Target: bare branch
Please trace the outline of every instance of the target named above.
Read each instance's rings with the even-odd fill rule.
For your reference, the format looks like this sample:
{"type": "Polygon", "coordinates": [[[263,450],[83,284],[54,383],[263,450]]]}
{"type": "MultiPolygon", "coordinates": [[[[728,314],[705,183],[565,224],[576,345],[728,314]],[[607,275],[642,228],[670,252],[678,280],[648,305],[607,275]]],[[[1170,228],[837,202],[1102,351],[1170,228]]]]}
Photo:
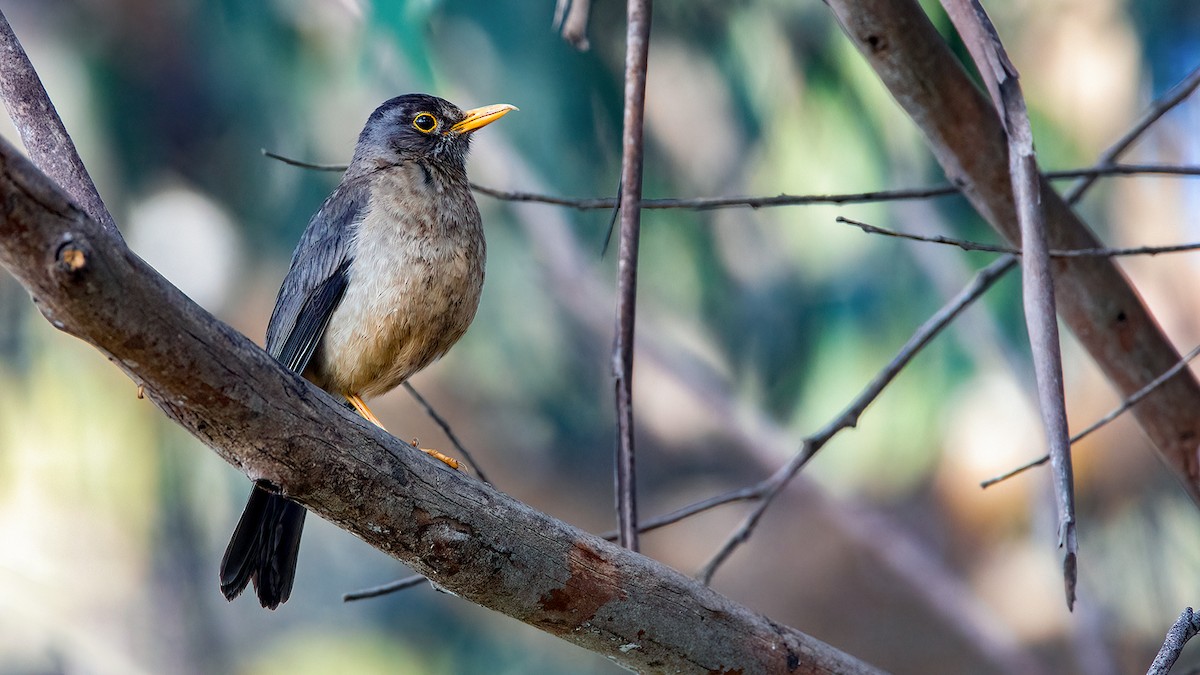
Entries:
{"type": "MultiPolygon", "coordinates": [[[[769,487],[769,481],[762,481],[751,486],[731,491],[687,505],[676,510],[651,519],[639,522],[639,533],[646,533],[675,523],[723,505],[743,501],[750,501],[760,499],[765,493],[769,487]]],[[[616,529],[600,535],[607,540],[615,541],[619,535],[616,529]]]]}
{"type": "MultiPolygon", "coordinates": [[[[727,196],[692,198],[655,198],[642,200],[643,210],[671,209],[710,210],[729,208],[761,208],[831,204],[836,205],[918,200],[957,195],[961,191],[955,185],[946,184],[936,186],[835,194],[755,196],[727,196]]],[[[1045,172],[1044,176],[1051,181],[1087,177],[1154,175],[1200,176],[1200,167],[1190,166],[1143,164],[1109,164],[1101,166],[1045,172]]],[[[568,198],[521,191],[507,191],[474,184],[472,188],[478,193],[506,201],[540,203],[582,210],[611,209],[618,205],[618,200],[613,198],[568,198]]],[[[291,160],[291,164],[334,170],[339,167],[331,165],[307,165],[291,160]]]]}
{"type": "Polygon", "coordinates": [[[288,165],[312,170],[334,172],[344,172],[349,166],[345,164],[324,164],[308,162],[282,155],[263,148],[259,150],[263,155],[269,158],[274,159],[288,165]]]}
{"type": "MultiPolygon", "coordinates": [[[[430,418],[439,426],[458,452],[472,468],[479,479],[485,483],[492,484],[488,479],[479,465],[454,433],[447,420],[438,413],[432,406],[409,382],[405,381],[402,385],[410,395],[425,411],[430,418]]],[[[343,595],[343,601],[347,602],[373,598],[408,589],[417,585],[427,578],[422,575],[412,575],[408,577],[375,587],[349,593],[343,595]]]]}
{"type": "MultiPolygon", "coordinates": [[[[807,460],[806,453],[810,452],[810,443],[816,437],[810,437],[796,456],[770,478],[755,485],[686,506],[668,515],[673,522],[732,501],[760,499],[767,495],[774,496],[771,489],[777,479],[787,475],[790,467],[794,464],[802,465],[807,460]]],[[[958,312],[973,302],[992,284],[1015,266],[1016,257],[1006,256],[987,268],[958,296],[944,307],[922,327],[922,331],[938,317],[956,307],[958,312]],[[986,273],[986,283],[974,293],[969,292],[978,286],[986,273]]],[[[708,581],[722,560],[748,536],[766,506],[760,504],[737,532],[726,541],[718,555],[706,565],[699,576],[703,580],[708,581]]],[[[1170,381],[1183,367],[1177,362],[1162,378],[1162,382],[1170,381]]],[[[1155,101],[1153,119],[1158,119],[1170,106],[1164,106],[1162,101],[1155,101]]],[[[1137,134],[1127,134],[1118,145],[1128,147],[1137,134]]],[[[1086,187],[1070,195],[1070,203],[1076,202],[1086,192],[1086,187]]],[[[1144,133],[1151,125],[1143,119],[1137,126],[1137,133],[1144,133]]],[[[1139,400],[1150,393],[1155,387],[1150,385],[1136,398],[1139,400]]],[[[1183,98],[1170,93],[1172,105],[1177,105],[1183,98]]],[[[1105,155],[1111,159],[1116,156],[1119,151],[1111,150],[1105,155]]],[[[909,345],[916,339],[915,334],[909,345]]],[[[894,360],[889,369],[896,364],[894,360]]],[[[885,375],[881,373],[877,380],[885,375]]]]}
{"type": "Polygon", "coordinates": [[[618,290],[615,333],[612,359],[617,419],[617,446],[615,468],[619,539],[622,546],[637,551],[638,543],[632,390],[638,254],[638,244],[640,235],[643,157],[643,122],[652,0],[627,0],[627,21],[621,190],[621,211],[617,269],[618,290]]]}
{"type": "MultiPolygon", "coordinates": [[[[976,251],[1020,255],[1021,251],[1014,247],[982,243],[939,235],[920,235],[895,231],[853,219],[837,216],[836,222],[854,226],[869,234],[876,234],[914,241],[952,246],[968,251],[976,251]]],[[[1068,250],[1051,249],[1048,254],[1053,258],[1090,257],[1121,257],[1147,255],[1151,256],[1168,253],[1189,252],[1200,250],[1200,242],[1194,243],[1159,246],[1145,246],[1122,248],[1103,248],[1068,250]]]]}
{"type": "Polygon", "coordinates": [[[1147,675],[1168,675],[1188,641],[1200,632],[1200,616],[1194,615],[1192,607],[1187,607],[1169,630],[1160,649],[1147,672],[1147,675]]]}
{"type": "MultiPolygon", "coordinates": [[[[684,199],[680,198],[642,199],[642,210],[675,209],[706,210],[743,207],[758,208],[828,204],[842,205],[846,204],[920,200],[960,194],[959,188],[946,184],[931,187],[820,195],[726,196],[684,199]]],[[[1200,166],[1147,164],[1108,164],[1086,168],[1050,171],[1042,175],[1050,181],[1086,177],[1129,176],[1150,175],[1195,177],[1200,175],[1200,166]]],[[[502,190],[472,183],[471,187],[475,192],[504,201],[538,203],[581,210],[613,209],[619,207],[620,195],[614,198],[568,198],[530,192],[502,190]]],[[[307,162],[262,149],[263,155],[289,165],[313,170],[338,172],[346,170],[346,164],[324,164],[307,162]]]]}
{"type": "Polygon", "coordinates": [[[120,236],[113,219],[99,194],[37,73],[3,13],[0,11],[0,95],[33,163],[61,187],[90,216],[108,230],[120,236]]]}
{"type": "Polygon", "coordinates": [[[1039,407],[1051,459],[1058,524],[1058,546],[1064,549],[1063,570],[1067,607],[1073,609],[1076,596],[1078,555],[1073,476],[1054,288],[1041,199],[1041,182],[1036,160],[1032,131],[1017,70],[1010,60],[994,25],[978,0],[942,0],[942,4],[962,37],[980,72],[1003,122],[1008,142],[1009,168],[1022,248],[1022,295],[1038,394],[1039,407]]]}

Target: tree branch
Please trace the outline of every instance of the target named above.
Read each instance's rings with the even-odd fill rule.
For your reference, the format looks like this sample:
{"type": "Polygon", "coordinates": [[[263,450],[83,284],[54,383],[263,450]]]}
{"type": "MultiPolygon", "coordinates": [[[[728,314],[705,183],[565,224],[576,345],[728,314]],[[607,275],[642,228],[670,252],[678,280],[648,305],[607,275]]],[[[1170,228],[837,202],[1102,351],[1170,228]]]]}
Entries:
{"type": "MultiPolygon", "coordinates": [[[[939,235],[920,235],[895,231],[853,219],[837,216],[835,222],[854,226],[868,234],[875,234],[908,240],[956,247],[966,251],[974,251],[1020,255],[1020,249],[1009,246],[989,244],[939,235]]],[[[1065,250],[1051,249],[1048,254],[1052,257],[1121,257],[1147,255],[1151,256],[1168,253],[1191,252],[1200,250],[1200,242],[1158,246],[1143,246],[1119,248],[1104,248],[1065,250]]]]}
{"type": "MultiPolygon", "coordinates": [[[[690,198],[664,198],[642,199],[642,210],[672,209],[707,210],[744,207],[757,208],[827,204],[877,203],[882,202],[919,200],[960,194],[958,186],[945,184],[927,187],[835,194],[755,196],[725,196],[690,198]]],[[[1149,175],[1193,177],[1200,176],[1200,167],[1187,165],[1151,164],[1114,164],[1110,156],[1095,167],[1048,171],[1041,174],[1048,180],[1149,175]]],[[[569,198],[525,191],[509,191],[472,183],[471,187],[475,192],[503,201],[537,203],[581,210],[613,209],[619,206],[620,194],[614,198],[569,198]]],[[[320,171],[341,172],[348,167],[344,164],[326,164],[303,161],[261,148],[262,155],[296,167],[320,171]]],[[[1166,109],[1156,112],[1156,120],[1166,109]]],[[[1082,194],[1077,186],[1072,192],[1082,194]]]]}
{"type": "Polygon", "coordinates": [[[9,144],[0,141],[0,263],[33,294],[38,307],[53,325],[92,344],[134,380],[164,413],[253,479],[262,481],[458,595],[511,616],[634,669],[697,672],[742,668],[749,672],[864,673],[876,670],[798,631],[773,623],[657,562],[619,548],[532,509],[463,474],[451,470],[359,418],[323,392],[281,367],[257,346],[201,309],[77,208],[9,144]]]}
{"type": "Polygon", "coordinates": [[[615,475],[619,539],[622,546],[636,551],[638,547],[632,387],[634,353],[638,252],[640,233],[643,157],[643,124],[652,0],[628,0],[626,48],[622,165],[617,273],[618,290],[615,332],[612,360],[617,420],[615,475]]]}
{"type": "Polygon", "coordinates": [[[0,96],[34,163],[50,178],[54,181],[90,216],[116,237],[121,235],[78,154],[75,146],[28,57],[4,15],[0,11],[0,96]]]}
{"type": "Polygon", "coordinates": [[[1051,460],[1057,509],[1059,547],[1064,549],[1063,571],[1068,610],[1074,608],[1077,580],[1077,538],[1073,476],[1062,370],[1062,361],[1049,249],[1045,233],[1045,221],[1041,200],[1041,184],[1031,128],[1017,70],[1011,62],[991,21],[978,0],[941,0],[943,5],[967,47],[986,84],[1003,124],[1008,145],[1009,169],[1022,250],[1022,295],[1034,369],[1040,411],[1051,460]]]}
{"type": "Polygon", "coordinates": [[[1168,675],[1181,653],[1186,643],[1200,632],[1200,616],[1194,615],[1192,607],[1187,607],[1169,630],[1160,649],[1147,672],[1147,675],[1168,675]]]}
{"type": "MultiPolygon", "coordinates": [[[[964,193],[986,220],[1012,243],[1021,241],[1014,201],[1003,126],[986,98],[980,93],[915,0],[827,0],[846,33],[922,132],[951,182],[962,185],[964,193]]],[[[1057,259],[1052,265],[1059,313],[1123,398],[1131,395],[1181,359],[1133,289],[1111,260],[1104,258],[1057,259]]],[[[1133,412],[1161,456],[1177,475],[1194,501],[1200,504],[1200,466],[1195,451],[1200,432],[1200,384],[1186,369],[1149,396],[1133,412]]],[[[1057,249],[1101,248],[1099,241],[1042,178],[1041,193],[1049,247],[1057,249]]]]}

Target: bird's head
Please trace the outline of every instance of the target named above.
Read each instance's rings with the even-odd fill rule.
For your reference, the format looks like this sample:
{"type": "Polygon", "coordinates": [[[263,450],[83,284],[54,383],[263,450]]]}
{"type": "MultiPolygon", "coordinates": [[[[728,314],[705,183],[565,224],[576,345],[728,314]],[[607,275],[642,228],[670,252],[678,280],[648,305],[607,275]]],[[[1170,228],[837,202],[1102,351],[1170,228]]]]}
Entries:
{"type": "Polygon", "coordinates": [[[359,137],[352,163],[367,169],[419,160],[433,163],[449,169],[464,169],[471,133],[518,108],[507,104],[491,105],[464,111],[446,100],[426,94],[406,94],[386,101],[371,114],[359,137]]]}

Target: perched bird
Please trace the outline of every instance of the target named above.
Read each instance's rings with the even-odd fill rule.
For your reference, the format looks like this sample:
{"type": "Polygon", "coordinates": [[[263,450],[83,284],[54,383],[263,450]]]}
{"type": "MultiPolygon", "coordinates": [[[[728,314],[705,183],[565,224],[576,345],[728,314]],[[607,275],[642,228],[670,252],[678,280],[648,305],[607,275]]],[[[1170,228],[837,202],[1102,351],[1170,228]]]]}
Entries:
{"type": "MultiPolygon", "coordinates": [[[[476,313],[484,278],[485,244],[479,212],[467,181],[465,162],[472,133],[517,108],[504,103],[465,111],[440,98],[410,93],[385,102],[367,119],[344,177],[310,221],[294,253],[267,328],[266,349],[275,359],[326,391],[345,398],[364,418],[380,424],[362,400],[389,391],[444,354],[464,333],[476,313]]],[[[275,610],[291,593],[306,509],[300,505],[256,485],[226,549],[220,568],[221,591],[231,601],[252,581],[262,606],[275,610]]]]}

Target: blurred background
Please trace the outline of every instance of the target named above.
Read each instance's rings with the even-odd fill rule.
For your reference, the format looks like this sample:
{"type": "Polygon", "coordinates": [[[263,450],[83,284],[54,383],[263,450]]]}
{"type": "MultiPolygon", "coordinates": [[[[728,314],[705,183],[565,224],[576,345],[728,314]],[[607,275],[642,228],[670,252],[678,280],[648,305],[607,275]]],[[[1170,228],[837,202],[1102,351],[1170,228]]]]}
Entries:
{"type": "MultiPolygon", "coordinates": [[[[399,93],[427,90],[466,107],[505,101],[522,109],[477,136],[469,172],[482,185],[582,197],[612,195],[619,175],[624,3],[593,2],[589,52],[575,51],[551,28],[554,2],[303,0],[8,0],[4,7],[132,248],[207,309],[260,343],[292,246],[338,175],[293,167],[264,157],[261,148],[312,162],[346,162],[362,123],[377,104],[399,93]]],[[[744,604],[896,673],[1112,673],[1144,670],[1181,608],[1200,602],[1200,517],[1129,419],[1120,419],[1075,447],[1082,583],[1074,615],[1064,608],[1047,474],[1038,470],[982,492],[977,483],[1042,453],[1017,277],[1013,274],[920,355],[852,429],[836,437],[768,513],[754,537],[717,573],[713,586],[744,604]]],[[[424,586],[376,600],[343,604],[341,594],[407,575],[401,564],[315,517],[309,519],[293,598],[273,614],[248,597],[227,604],[218,592],[217,565],[250,486],[246,478],[169,422],[99,353],[49,327],[13,279],[0,275],[0,673],[614,673],[617,666],[520,623],[424,586]]],[[[636,392],[641,511],[647,517],[765,477],[845,406],[918,326],[994,256],[868,235],[833,221],[838,214],[908,231],[997,240],[962,199],[952,198],[881,205],[645,212],[643,218],[636,392]]],[[[851,192],[942,183],[943,177],[916,132],[819,2],[692,0],[655,6],[647,102],[646,197],[851,192]]],[[[615,255],[600,256],[609,214],[480,198],[489,242],[488,278],[478,318],[459,346],[412,382],[450,422],[500,490],[594,533],[614,527],[611,473],[614,427],[609,370],[615,255]]],[[[1159,95],[1200,63],[1200,6],[1190,0],[1024,0],[987,4],[1023,77],[1043,168],[1085,167],[1159,95]]],[[[1200,192],[1184,178],[1104,179],[1079,207],[1088,222],[1111,245],[1168,244],[1200,238],[1200,192]]],[[[1200,342],[1200,256],[1187,254],[1120,261],[1181,352],[1200,342]]],[[[689,574],[699,569],[747,511],[734,504],[643,537],[644,552],[689,574]]],[[[1195,163],[1200,157],[1200,100],[1170,112],[1126,157],[1130,162],[1195,163]]],[[[1119,401],[1071,337],[1065,337],[1067,395],[1073,429],[1082,429],[1119,401]]],[[[446,451],[450,444],[407,394],[398,390],[373,405],[391,431],[446,451]]],[[[949,34],[937,2],[926,3],[936,23],[949,34]]],[[[1200,647],[1191,647],[1182,662],[1200,664],[1200,647]]]]}

